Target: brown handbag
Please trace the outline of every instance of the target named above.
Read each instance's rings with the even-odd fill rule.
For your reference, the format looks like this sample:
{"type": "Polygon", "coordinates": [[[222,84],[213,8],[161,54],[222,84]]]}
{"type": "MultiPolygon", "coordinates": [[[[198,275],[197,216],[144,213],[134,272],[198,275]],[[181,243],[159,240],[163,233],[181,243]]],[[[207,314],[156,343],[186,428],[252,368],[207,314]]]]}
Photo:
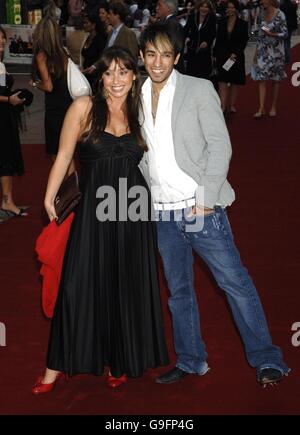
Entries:
{"type": "Polygon", "coordinates": [[[82,194],[79,189],[78,175],[76,171],[69,176],[64,180],[60,187],[54,200],[54,204],[56,213],[58,218],[56,222],[59,225],[65,220],[78,204],[81,198],[82,194]]]}

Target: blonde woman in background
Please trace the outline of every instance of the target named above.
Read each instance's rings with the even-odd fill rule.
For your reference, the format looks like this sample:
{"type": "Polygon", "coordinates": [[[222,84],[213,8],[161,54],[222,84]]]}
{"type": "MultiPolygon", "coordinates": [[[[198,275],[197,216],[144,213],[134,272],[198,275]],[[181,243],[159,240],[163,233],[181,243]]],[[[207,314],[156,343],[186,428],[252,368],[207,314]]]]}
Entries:
{"type": "Polygon", "coordinates": [[[254,118],[259,119],[265,116],[265,111],[266,89],[267,81],[272,81],[272,102],[271,109],[269,113],[269,117],[275,117],[277,113],[277,102],[278,98],[280,81],[284,79],[286,75],[284,68],[285,64],[285,59],[284,40],[287,35],[287,30],[286,19],[284,13],[278,9],[278,4],[277,0],[261,0],[261,6],[263,10],[261,26],[258,36],[258,41],[254,58],[253,71],[253,79],[259,82],[259,110],[254,114],[254,118]]]}
{"type": "MultiPolygon", "coordinates": [[[[33,51],[32,78],[31,85],[37,88],[45,93],[45,129],[46,151],[54,161],[58,152],[60,134],[62,127],[65,115],[72,101],[71,97],[68,90],[67,79],[67,72],[68,56],[62,42],[58,24],[50,17],[44,17],[37,25],[33,35],[33,51]]],[[[69,173],[73,172],[73,163],[69,169],[69,173]]]]}

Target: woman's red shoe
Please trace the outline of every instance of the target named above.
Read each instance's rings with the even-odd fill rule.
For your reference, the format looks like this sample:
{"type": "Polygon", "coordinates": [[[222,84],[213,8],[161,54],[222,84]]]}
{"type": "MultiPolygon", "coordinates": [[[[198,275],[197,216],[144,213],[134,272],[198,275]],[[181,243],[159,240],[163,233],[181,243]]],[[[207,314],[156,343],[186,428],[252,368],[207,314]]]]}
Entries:
{"type": "Polygon", "coordinates": [[[44,377],[42,376],[39,377],[35,385],[33,386],[32,391],[33,394],[40,394],[47,393],[53,390],[55,386],[59,379],[61,379],[64,375],[63,373],[59,373],[56,378],[52,383],[42,383],[44,377]]]}
{"type": "Polygon", "coordinates": [[[127,376],[125,375],[123,375],[117,378],[114,377],[110,374],[109,374],[107,379],[107,383],[109,387],[114,388],[118,387],[123,384],[127,382],[127,376]]]}

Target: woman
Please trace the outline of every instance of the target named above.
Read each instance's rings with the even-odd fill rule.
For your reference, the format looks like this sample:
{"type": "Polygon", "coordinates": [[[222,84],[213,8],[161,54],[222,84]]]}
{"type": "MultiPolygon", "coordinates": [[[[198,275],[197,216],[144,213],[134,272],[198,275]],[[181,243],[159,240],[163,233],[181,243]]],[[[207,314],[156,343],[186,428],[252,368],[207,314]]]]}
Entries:
{"type": "Polygon", "coordinates": [[[278,98],[280,81],[284,79],[286,75],[284,68],[285,59],[284,40],[287,36],[287,29],[286,20],[283,12],[278,9],[278,4],[277,0],[262,0],[261,3],[263,10],[261,26],[258,36],[259,37],[254,57],[253,72],[253,78],[259,82],[259,110],[253,115],[257,119],[262,118],[265,114],[266,86],[267,81],[271,80],[273,85],[272,88],[272,100],[271,109],[269,113],[269,117],[275,117],[277,113],[277,102],[278,98]]]}
{"type": "Polygon", "coordinates": [[[206,0],[201,0],[195,8],[195,12],[190,14],[186,25],[184,29],[187,47],[187,56],[186,73],[189,75],[202,78],[209,79],[212,71],[212,45],[216,35],[216,18],[210,2],[206,0]]]}
{"type": "Polygon", "coordinates": [[[113,29],[112,25],[110,24],[109,17],[109,4],[106,2],[101,3],[99,4],[99,8],[98,12],[99,14],[99,18],[104,28],[106,35],[108,35],[113,29]]]}
{"type": "MultiPolygon", "coordinates": [[[[33,35],[33,53],[32,78],[31,85],[45,92],[45,129],[46,151],[54,162],[58,151],[59,139],[62,126],[65,115],[72,101],[68,90],[67,79],[67,72],[68,56],[63,46],[58,25],[51,17],[44,17],[37,25],[33,35]]],[[[70,167],[70,173],[74,170],[70,167]]]]}
{"type": "Polygon", "coordinates": [[[227,108],[227,101],[229,100],[228,113],[236,113],[235,103],[239,85],[245,85],[246,81],[245,74],[245,58],[244,51],[246,47],[248,39],[248,27],[246,22],[238,18],[239,4],[238,0],[230,0],[227,5],[226,18],[220,21],[218,25],[217,35],[214,50],[214,55],[216,59],[218,87],[222,110],[225,112],[227,108]],[[224,69],[224,65],[229,59],[234,62],[228,70],[224,69]]]}
{"type": "MultiPolygon", "coordinates": [[[[142,138],[138,118],[141,84],[136,63],[129,51],[112,46],[104,52],[99,63],[99,88],[94,98],[84,97],[77,99],[70,108],[66,117],[61,137],[59,153],[50,174],[44,205],[51,221],[56,218],[54,198],[64,177],[77,145],[82,166],[81,185],[83,197],[79,205],[72,225],[65,258],[58,297],[53,318],[48,350],[47,369],[43,378],[38,380],[32,391],[36,394],[51,391],[62,372],[71,375],[82,373],[103,374],[105,367],[109,367],[108,386],[119,387],[127,378],[141,376],[147,368],[166,364],[168,360],[163,327],[156,263],[156,243],[155,222],[150,222],[149,213],[145,221],[121,219],[118,214],[125,211],[121,204],[125,197],[129,198],[129,190],[142,187],[147,197],[141,208],[151,208],[150,194],[138,166],[146,147],[142,138]],[[106,200],[99,191],[99,187],[112,191],[115,201],[106,204],[108,209],[114,204],[118,204],[116,217],[108,220],[103,205],[106,200]]],[[[128,214],[134,200],[128,198],[128,206],[128,214]]]]}
{"type": "Polygon", "coordinates": [[[86,69],[98,61],[105,47],[107,38],[102,25],[98,16],[94,15],[86,15],[84,18],[84,31],[89,35],[86,40],[82,50],[83,64],[83,68],[86,69]]]}
{"type": "MultiPolygon", "coordinates": [[[[13,77],[6,73],[4,64],[1,63],[2,70],[0,74],[0,132],[1,136],[0,157],[0,177],[2,193],[2,200],[0,212],[0,222],[6,221],[12,217],[26,215],[25,211],[16,205],[13,198],[13,175],[22,175],[24,171],[23,160],[22,156],[18,129],[18,125],[15,112],[13,107],[23,104],[24,100],[18,97],[19,92],[12,95],[11,90],[13,83],[13,77]]],[[[3,61],[6,38],[6,33],[0,25],[0,62],[3,61]]]]}

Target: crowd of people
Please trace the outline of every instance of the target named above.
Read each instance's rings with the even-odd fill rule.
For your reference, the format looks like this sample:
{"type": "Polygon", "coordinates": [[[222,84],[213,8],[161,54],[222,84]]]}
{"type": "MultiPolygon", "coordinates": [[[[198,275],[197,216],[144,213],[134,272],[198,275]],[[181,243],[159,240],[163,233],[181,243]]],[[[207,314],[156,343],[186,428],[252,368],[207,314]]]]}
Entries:
{"type": "MultiPolygon", "coordinates": [[[[245,49],[249,36],[247,23],[240,17],[241,5],[237,0],[187,2],[185,10],[178,15],[178,0],[158,0],[155,8],[143,1],[128,5],[119,1],[104,3],[95,1],[69,1],[69,21],[82,35],[80,22],[87,35],[79,46],[78,63],[92,85],[93,95],[77,98],[73,103],[68,90],[67,75],[68,58],[75,54],[64,47],[59,24],[62,19],[58,1],[47,5],[45,15],[36,27],[33,38],[32,86],[45,93],[45,117],[46,149],[53,161],[45,197],[45,208],[51,222],[57,218],[54,199],[65,176],[74,172],[74,154],[77,149],[81,168],[81,199],[72,221],[50,333],[45,373],[38,379],[32,390],[35,395],[50,392],[64,373],[70,376],[80,373],[100,375],[108,368],[107,382],[110,387],[119,387],[131,377],[140,377],[147,369],[169,364],[162,314],[157,269],[157,252],[161,255],[170,293],[169,306],[172,316],[176,363],[171,369],[157,378],[155,382],[167,384],[177,382],[188,375],[205,375],[209,369],[205,344],[201,335],[199,313],[193,280],[193,250],[205,261],[219,286],[224,290],[243,343],[248,362],[256,371],[258,382],[264,386],[283,380],[290,370],[283,359],[281,349],[273,344],[257,290],[242,261],[234,241],[226,210],[234,202],[235,194],[227,179],[231,153],[231,146],[224,115],[228,111],[235,114],[238,85],[245,85],[245,49]],[[100,213],[101,195],[97,194],[100,186],[107,186],[114,191],[119,205],[121,195],[128,196],[128,211],[134,202],[128,190],[142,187],[147,199],[140,203],[143,218],[109,220],[104,212],[100,213]],[[120,188],[119,180],[126,180],[125,191],[120,188]],[[147,77],[143,82],[141,77],[142,69],[147,77]]],[[[252,74],[259,84],[259,110],[254,116],[258,119],[265,115],[266,82],[272,80],[273,96],[270,117],[276,116],[279,82],[285,78],[284,41],[289,37],[286,16],[278,7],[277,0],[261,0],[262,13],[252,74]]],[[[5,143],[0,152],[0,173],[3,197],[0,219],[26,214],[12,200],[12,176],[23,173],[23,165],[13,108],[24,103],[16,94],[11,95],[11,77],[5,73],[5,83],[0,86],[0,122],[5,122],[5,143]]],[[[5,31],[0,27],[0,56],[2,60],[6,40],[5,31]]]]}

